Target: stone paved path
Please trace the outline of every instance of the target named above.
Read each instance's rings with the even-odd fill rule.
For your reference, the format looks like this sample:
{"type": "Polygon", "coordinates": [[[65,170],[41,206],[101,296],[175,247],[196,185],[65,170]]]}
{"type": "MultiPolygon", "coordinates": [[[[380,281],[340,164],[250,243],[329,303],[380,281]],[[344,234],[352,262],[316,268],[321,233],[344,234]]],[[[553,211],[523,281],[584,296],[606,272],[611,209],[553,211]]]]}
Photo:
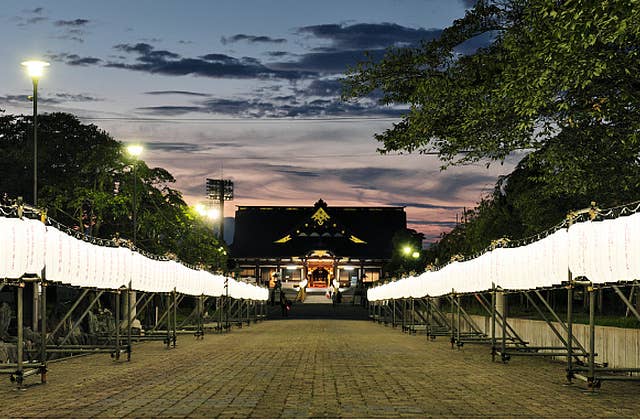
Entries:
{"type": "MultiPolygon", "coordinates": [[[[466,345],[462,351],[451,350],[446,338],[428,343],[423,336],[409,336],[391,328],[365,321],[319,319],[267,321],[220,335],[207,335],[204,341],[196,341],[190,336],[180,336],[177,349],[165,350],[160,342],[135,346],[131,363],[113,361],[106,355],[94,355],[51,364],[48,384],[29,386],[27,390],[15,391],[6,376],[0,377],[0,417],[129,418],[283,418],[377,418],[482,417],[487,418],[526,417],[531,418],[638,417],[640,413],[640,384],[607,382],[596,396],[585,393],[585,385],[563,386],[564,365],[536,358],[517,358],[508,364],[492,363],[487,347],[466,345]]],[[[28,378],[27,383],[36,383],[36,378],[28,378]]]]}

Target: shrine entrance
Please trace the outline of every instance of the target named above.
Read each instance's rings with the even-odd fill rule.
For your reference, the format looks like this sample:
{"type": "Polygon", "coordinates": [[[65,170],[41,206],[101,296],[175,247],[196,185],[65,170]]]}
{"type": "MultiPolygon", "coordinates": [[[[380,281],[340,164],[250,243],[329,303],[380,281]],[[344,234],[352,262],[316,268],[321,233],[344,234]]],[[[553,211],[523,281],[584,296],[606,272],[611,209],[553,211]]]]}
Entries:
{"type": "Polygon", "coordinates": [[[317,288],[327,288],[329,285],[329,272],[323,267],[318,267],[313,270],[310,274],[310,287],[317,288]]]}

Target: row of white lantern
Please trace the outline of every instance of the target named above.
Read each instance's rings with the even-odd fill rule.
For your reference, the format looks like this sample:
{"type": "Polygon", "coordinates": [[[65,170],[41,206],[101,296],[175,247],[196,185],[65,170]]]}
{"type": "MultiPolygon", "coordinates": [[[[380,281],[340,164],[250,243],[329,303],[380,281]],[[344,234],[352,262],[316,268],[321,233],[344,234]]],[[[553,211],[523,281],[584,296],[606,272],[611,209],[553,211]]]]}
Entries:
{"type": "Polygon", "coordinates": [[[268,290],[257,286],[240,282],[201,270],[195,270],[174,261],[155,260],[127,248],[101,246],[78,239],[50,226],[46,226],[38,220],[0,217],[0,278],[18,279],[26,274],[40,275],[44,268],[47,280],[75,286],[112,290],[131,286],[132,290],[160,293],[175,291],[190,295],[222,296],[227,294],[234,299],[268,300],[268,290]]]}
{"type": "Polygon", "coordinates": [[[640,213],[602,221],[592,221],[573,224],[567,229],[562,229],[542,239],[525,246],[510,248],[497,248],[471,260],[460,262],[452,262],[438,271],[429,271],[415,277],[406,278],[369,289],[368,298],[373,301],[377,300],[445,295],[452,292],[463,293],[486,291],[495,286],[507,290],[527,290],[558,285],[567,280],[571,271],[572,278],[585,277],[595,283],[608,283],[640,279],[640,213]]]}

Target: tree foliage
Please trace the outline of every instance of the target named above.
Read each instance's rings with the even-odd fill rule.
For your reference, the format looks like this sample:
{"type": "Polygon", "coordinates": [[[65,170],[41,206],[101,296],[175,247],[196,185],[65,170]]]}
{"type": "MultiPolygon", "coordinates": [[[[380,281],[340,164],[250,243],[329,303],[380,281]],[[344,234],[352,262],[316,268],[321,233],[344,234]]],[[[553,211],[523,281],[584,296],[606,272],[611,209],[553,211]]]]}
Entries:
{"type": "Polygon", "coordinates": [[[392,252],[391,261],[385,265],[384,270],[385,272],[398,277],[411,272],[422,272],[425,265],[424,253],[422,251],[422,243],[424,235],[412,229],[403,229],[394,233],[392,240],[392,252]],[[419,252],[419,257],[412,256],[413,252],[419,252]]]}
{"type": "Polygon", "coordinates": [[[535,181],[544,183],[543,194],[548,197],[577,192],[604,204],[611,205],[637,198],[640,175],[638,131],[640,127],[640,93],[638,47],[640,43],[640,0],[479,0],[474,8],[444,31],[440,38],[413,48],[397,48],[389,51],[381,62],[363,62],[350,72],[345,80],[344,99],[357,99],[380,89],[383,103],[410,105],[410,110],[401,121],[375,138],[382,143],[381,153],[437,151],[445,165],[485,161],[502,161],[514,151],[521,149],[531,152],[527,163],[535,167],[535,181]],[[491,37],[491,43],[470,53],[461,54],[460,50],[482,37],[491,37]]]}
{"type": "Polygon", "coordinates": [[[426,252],[426,262],[437,265],[446,263],[455,255],[471,256],[484,250],[496,239],[505,238],[515,240],[534,236],[562,222],[569,209],[578,209],[588,207],[590,203],[589,196],[576,191],[570,194],[560,194],[552,197],[547,194],[548,185],[539,179],[539,169],[535,163],[531,163],[527,156],[512,173],[501,178],[497,183],[491,195],[484,197],[476,207],[467,211],[463,218],[464,222],[456,226],[452,231],[442,234],[439,241],[429,247],[426,252]]]}
{"type": "MultiPolygon", "coordinates": [[[[133,202],[134,182],[137,188],[137,246],[149,252],[161,255],[172,252],[182,261],[194,264],[204,264],[211,269],[222,269],[226,263],[226,252],[213,233],[187,206],[180,192],[170,187],[176,181],[169,172],[161,168],[149,168],[143,160],[134,161],[124,150],[122,144],[94,125],[82,124],[73,114],[54,113],[39,116],[38,133],[38,207],[47,209],[48,215],[61,223],[75,228],[96,237],[109,238],[117,237],[133,239],[133,202]]],[[[21,196],[29,203],[33,201],[33,158],[32,117],[19,115],[0,115],[0,153],[3,157],[0,175],[0,192],[14,198],[21,196]]]]}

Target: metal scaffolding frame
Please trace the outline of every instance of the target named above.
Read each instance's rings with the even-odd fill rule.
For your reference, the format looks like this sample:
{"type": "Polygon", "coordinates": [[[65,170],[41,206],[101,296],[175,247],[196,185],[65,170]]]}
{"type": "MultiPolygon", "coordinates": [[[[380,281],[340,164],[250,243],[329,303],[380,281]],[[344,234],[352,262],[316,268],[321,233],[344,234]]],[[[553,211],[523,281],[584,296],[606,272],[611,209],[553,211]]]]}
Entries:
{"type": "MultiPolygon", "coordinates": [[[[2,286],[14,287],[17,292],[16,328],[17,332],[16,337],[16,348],[17,358],[16,363],[0,363],[0,374],[7,374],[12,382],[19,388],[23,388],[25,378],[35,375],[40,374],[40,381],[44,384],[47,380],[46,341],[47,343],[46,330],[46,283],[39,278],[23,278],[13,281],[5,279],[2,283],[2,286]],[[24,289],[26,284],[40,285],[40,308],[42,311],[40,329],[40,339],[37,350],[34,354],[38,358],[32,358],[31,361],[25,361],[24,330],[24,289]]],[[[28,349],[29,354],[36,349],[28,349]]]]}
{"type": "Polygon", "coordinates": [[[230,330],[232,326],[250,325],[266,318],[266,310],[264,302],[232,298],[225,296],[214,298],[206,296],[195,296],[195,308],[179,325],[177,319],[179,305],[188,296],[173,291],[169,293],[142,293],[133,306],[131,287],[108,291],[91,288],[74,287],[47,282],[43,275],[11,280],[5,279],[0,282],[0,289],[11,287],[16,289],[15,317],[16,321],[16,347],[17,361],[13,363],[0,363],[0,375],[5,374],[19,388],[23,388],[25,379],[40,373],[40,382],[44,384],[47,380],[47,365],[51,357],[99,353],[110,354],[114,361],[120,361],[121,355],[126,354],[126,361],[131,361],[132,344],[150,341],[162,341],[168,349],[176,347],[178,334],[193,334],[196,339],[203,339],[206,329],[222,332],[230,330]],[[113,306],[113,331],[91,334],[92,342],[83,344],[68,344],[71,339],[106,294],[112,294],[113,306]],[[32,347],[25,348],[24,330],[25,324],[24,289],[28,284],[38,286],[33,290],[39,290],[39,342],[32,347]],[[48,317],[47,308],[47,289],[53,287],[77,289],[79,294],[54,327],[47,328],[48,317]],[[134,315],[150,309],[150,303],[164,300],[165,308],[154,324],[146,331],[139,330],[134,334],[132,330],[134,315]],[[214,313],[207,318],[215,323],[206,325],[205,312],[216,305],[214,313]],[[126,305],[122,308],[121,301],[126,296],[126,305]]]}
{"type": "MultiPolygon", "coordinates": [[[[586,364],[577,365],[573,363],[571,357],[568,358],[567,365],[567,380],[570,384],[574,378],[586,381],[588,387],[593,391],[600,388],[603,381],[640,381],[640,367],[628,368],[630,367],[609,367],[607,363],[597,363],[594,357],[598,355],[595,351],[596,330],[595,325],[595,295],[597,290],[609,288],[613,289],[626,307],[636,318],[640,323],[640,315],[636,309],[622,292],[619,286],[630,287],[634,288],[638,286],[638,282],[619,284],[601,284],[595,285],[589,281],[585,281],[571,280],[569,291],[576,285],[583,285],[587,287],[587,291],[589,295],[589,346],[586,364]]],[[[572,326],[573,322],[572,315],[572,299],[568,304],[567,316],[568,332],[568,336],[567,341],[572,341],[572,326]]],[[[571,347],[567,345],[567,351],[572,352],[571,347]]]]}
{"type": "Polygon", "coordinates": [[[631,287],[632,291],[640,287],[639,281],[611,284],[594,284],[587,280],[572,279],[569,272],[569,280],[561,285],[545,290],[557,290],[564,287],[567,291],[566,323],[543,296],[540,289],[521,291],[507,291],[496,288],[484,293],[470,293],[466,295],[472,295],[490,320],[490,335],[477,325],[463,307],[460,297],[464,296],[453,291],[449,294],[438,298],[431,297],[417,298],[393,299],[369,302],[369,318],[375,322],[394,326],[401,325],[403,332],[414,334],[423,328],[428,339],[433,341],[438,336],[450,337],[451,349],[456,348],[460,349],[466,343],[491,345],[492,362],[499,356],[499,362],[506,363],[514,356],[551,357],[561,357],[566,359],[566,376],[567,384],[572,384],[574,379],[584,380],[590,390],[599,389],[603,381],[640,381],[640,367],[609,367],[607,363],[596,363],[595,292],[600,289],[612,289],[624,304],[627,312],[632,314],[640,323],[640,314],[622,290],[623,287],[631,287]],[[522,339],[510,324],[507,313],[508,297],[522,294],[530,305],[562,344],[561,346],[533,346],[522,339]],[[589,338],[586,346],[581,343],[573,333],[573,291],[576,286],[585,286],[589,295],[589,338]],[[444,313],[434,299],[446,300],[450,307],[449,312],[444,313]],[[496,296],[500,292],[503,297],[503,311],[497,310],[496,296]],[[491,297],[490,302],[484,295],[488,293],[491,297]],[[423,322],[415,322],[418,317],[423,322]]]}

